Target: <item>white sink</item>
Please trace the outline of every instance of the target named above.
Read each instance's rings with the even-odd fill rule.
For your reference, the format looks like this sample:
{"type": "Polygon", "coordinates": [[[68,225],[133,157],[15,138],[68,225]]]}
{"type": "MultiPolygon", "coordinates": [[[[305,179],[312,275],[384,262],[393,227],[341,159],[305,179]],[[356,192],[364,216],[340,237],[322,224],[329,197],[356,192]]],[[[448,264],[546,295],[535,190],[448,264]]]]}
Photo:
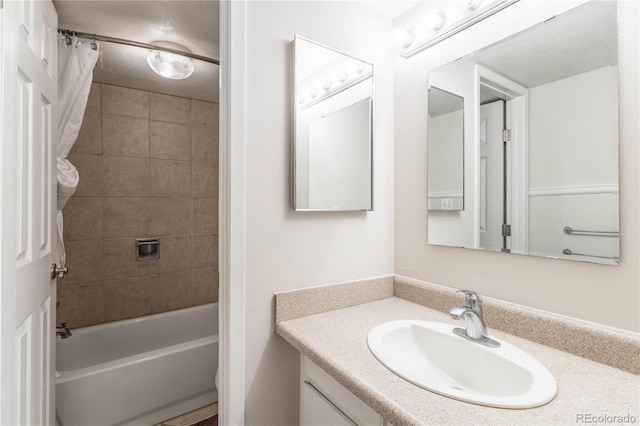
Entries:
{"type": "Polygon", "coordinates": [[[468,340],[452,333],[454,326],[442,323],[412,320],[402,320],[383,323],[371,329],[368,335],[368,344],[371,351],[380,362],[396,374],[410,382],[433,392],[462,401],[493,407],[508,408],[529,408],[546,404],[554,398],[557,392],[556,382],[547,369],[534,358],[516,347],[499,339],[493,338],[502,345],[498,348],[490,348],[468,340]]]}

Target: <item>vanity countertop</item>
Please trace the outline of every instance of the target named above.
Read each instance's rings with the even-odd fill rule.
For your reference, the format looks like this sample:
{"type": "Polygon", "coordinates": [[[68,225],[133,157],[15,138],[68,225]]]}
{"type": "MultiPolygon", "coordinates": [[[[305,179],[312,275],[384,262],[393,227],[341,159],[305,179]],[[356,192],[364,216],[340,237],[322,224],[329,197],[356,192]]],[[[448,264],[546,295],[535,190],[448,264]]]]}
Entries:
{"type": "Polygon", "coordinates": [[[366,341],[369,330],[380,323],[403,319],[415,319],[460,324],[443,313],[394,296],[364,304],[279,322],[277,326],[277,333],[341,384],[394,425],[500,425],[522,425],[583,424],[592,423],[597,416],[609,416],[596,423],[624,423],[624,419],[616,419],[616,416],[633,416],[636,422],[640,421],[640,376],[589,360],[490,328],[489,335],[497,337],[515,345],[539,360],[553,374],[558,386],[558,393],[555,399],[543,406],[530,409],[504,409],[487,407],[463,402],[436,394],[412,384],[391,372],[372,355],[366,341]]]}

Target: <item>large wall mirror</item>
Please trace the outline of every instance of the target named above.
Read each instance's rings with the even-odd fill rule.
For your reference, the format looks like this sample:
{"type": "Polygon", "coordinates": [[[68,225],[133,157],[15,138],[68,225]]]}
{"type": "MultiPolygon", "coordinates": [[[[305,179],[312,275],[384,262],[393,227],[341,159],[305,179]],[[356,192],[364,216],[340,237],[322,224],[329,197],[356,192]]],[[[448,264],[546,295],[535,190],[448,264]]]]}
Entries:
{"type": "MultiPolygon", "coordinates": [[[[429,109],[433,108],[431,96],[441,97],[442,90],[464,99],[464,120],[458,120],[459,132],[464,134],[463,151],[453,143],[448,149],[451,158],[464,158],[464,209],[432,209],[429,203],[429,244],[452,246],[609,264],[619,264],[618,125],[617,6],[615,1],[591,1],[429,73],[429,109]]],[[[431,129],[433,122],[429,116],[428,154],[443,158],[442,143],[431,129]]]]}
{"type": "Polygon", "coordinates": [[[292,200],[294,211],[350,211],[373,210],[372,165],[372,133],[373,65],[296,35],[293,43],[294,65],[293,91],[293,177],[292,200]]]}

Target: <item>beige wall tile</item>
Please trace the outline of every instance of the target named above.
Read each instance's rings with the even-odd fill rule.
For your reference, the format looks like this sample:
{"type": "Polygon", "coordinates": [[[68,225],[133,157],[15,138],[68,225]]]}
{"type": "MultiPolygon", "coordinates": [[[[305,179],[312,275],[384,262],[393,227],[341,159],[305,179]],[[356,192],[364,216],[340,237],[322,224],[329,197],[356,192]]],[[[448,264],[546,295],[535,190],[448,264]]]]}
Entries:
{"type": "Polygon", "coordinates": [[[103,181],[103,196],[147,196],[149,192],[150,169],[149,160],[144,158],[117,157],[107,156],[103,156],[102,160],[103,172],[102,183],[103,181]]]}
{"type": "Polygon", "coordinates": [[[72,284],[92,282],[98,282],[101,280],[102,262],[102,239],[96,239],[92,240],[81,240],[77,241],[71,240],[65,241],[66,257],[66,265],[70,271],[65,275],[64,279],[58,280],[58,287],[72,284]]]}
{"type": "Polygon", "coordinates": [[[63,304],[58,312],[69,319],[72,328],[133,317],[212,302],[218,299],[217,279],[218,105],[211,103],[93,82],[81,129],[70,158],[81,174],[80,186],[65,210],[65,232],[70,273],[59,284],[59,298],[63,304]],[[135,237],[159,236],[161,243],[159,260],[135,261],[135,237]]]}
{"type": "Polygon", "coordinates": [[[86,107],[86,111],[101,112],[101,83],[92,82],[88,98],[86,107]]]}
{"type": "Polygon", "coordinates": [[[208,303],[212,303],[218,301],[218,277],[216,269],[193,270],[192,285],[187,295],[187,301],[190,307],[208,303]]]}
{"type": "Polygon", "coordinates": [[[102,197],[71,197],[63,210],[64,222],[64,236],[65,240],[78,240],[97,239],[102,237],[103,220],[102,197]]]}
{"type": "Polygon", "coordinates": [[[156,121],[150,121],[150,157],[157,159],[186,160],[185,161],[191,160],[191,151],[190,126],[186,125],[156,121]]]}
{"type": "Polygon", "coordinates": [[[218,197],[218,169],[216,165],[204,163],[192,163],[192,197],[218,197]]]}
{"type": "Polygon", "coordinates": [[[105,238],[126,237],[144,237],[149,235],[150,229],[149,198],[143,197],[104,197],[103,201],[104,223],[104,227],[103,234],[105,238]]]}
{"type": "Polygon", "coordinates": [[[151,120],[155,120],[174,123],[185,124],[190,124],[190,99],[150,92],[150,116],[151,120]]]}
{"type": "Polygon", "coordinates": [[[160,242],[160,257],[155,264],[151,265],[150,270],[150,274],[156,274],[183,271],[190,271],[192,268],[192,258],[191,254],[192,240],[191,235],[183,235],[181,236],[164,236],[159,238],[160,242]]]}
{"type": "Polygon", "coordinates": [[[217,270],[218,266],[218,255],[217,257],[218,249],[218,242],[217,235],[210,234],[212,235],[193,235],[193,268],[194,270],[198,269],[213,268],[217,270]]]}
{"type": "Polygon", "coordinates": [[[102,100],[102,112],[108,114],[124,115],[125,116],[143,118],[149,118],[149,92],[145,91],[106,84],[102,84],[101,96],[102,100]]]}
{"type": "Polygon", "coordinates": [[[74,196],[102,196],[101,155],[70,153],[67,159],[77,168],[80,178],[74,196]]]}
{"type": "Polygon", "coordinates": [[[200,162],[218,163],[218,148],[219,138],[217,122],[214,127],[207,127],[191,126],[191,143],[192,157],[193,161],[200,162]]]}
{"type": "Polygon", "coordinates": [[[153,276],[153,281],[151,285],[151,298],[152,312],[157,313],[187,307],[187,291],[191,286],[192,274],[191,270],[186,272],[178,272],[156,275],[153,276]]]}
{"type": "Polygon", "coordinates": [[[178,235],[191,234],[193,226],[192,207],[192,199],[188,198],[151,198],[149,211],[151,220],[150,227],[150,234],[155,236],[170,235],[178,235]]]}
{"type": "Polygon", "coordinates": [[[193,232],[198,234],[203,233],[217,233],[218,229],[218,202],[217,198],[193,198],[193,232]]]}
{"type": "Polygon", "coordinates": [[[103,322],[103,294],[102,283],[98,282],[72,285],[58,287],[57,292],[57,298],[60,303],[60,305],[56,312],[57,324],[67,322],[67,326],[71,329],[81,327],[97,324],[103,322]]]}
{"type": "Polygon", "coordinates": [[[120,278],[148,275],[151,261],[136,261],[136,249],[135,238],[121,238],[117,239],[103,239],[103,278],[106,280],[120,278]]]}
{"type": "Polygon", "coordinates": [[[213,127],[218,121],[219,109],[217,103],[201,101],[191,99],[191,125],[207,127],[213,127]]]}
{"type": "Polygon", "coordinates": [[[74,153],[97,154],[101,154],[102,144],[101,122],[102,118],[100,112],[86,112],[84,116],[83,121],[76,140],[70,152],[74,153]]]}
{"type": "Polygon", "coordinates": [[[103,114],[102,117],[102,153],[106,155],[134,157],[149,157],[149,142],[150,138],[149,125],[149,120],[140,118],[103,114]]]}
{"type": "Polygon", "coordinates": [[[167,160],[150,160],[151,171],[150,192],[150,196],[167,197],[187,197],[191,195],[191,163],[187,162],[167,160]]]}
{"type": "Polygon", "coordinates": [[[147,315],[151,313],[151,300],[150,293],[152,277],[148,276],[104,281],[103,285],[104,297],[104,320],[107,322],[147,315]]]}

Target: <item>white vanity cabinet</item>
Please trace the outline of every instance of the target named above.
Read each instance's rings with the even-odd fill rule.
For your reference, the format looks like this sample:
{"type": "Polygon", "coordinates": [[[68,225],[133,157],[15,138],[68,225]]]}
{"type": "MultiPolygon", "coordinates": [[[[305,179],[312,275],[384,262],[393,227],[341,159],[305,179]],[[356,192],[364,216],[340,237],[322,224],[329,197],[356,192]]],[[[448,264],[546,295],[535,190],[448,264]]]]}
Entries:
{"type": "Polygon", "coordinates": [[[301,354],[300,395],[300,426],[351,426],[355,425],[364,426],[393,426],[385,421],[381,416],[341,385],[324,371],[305,356],[301,354]]]}

